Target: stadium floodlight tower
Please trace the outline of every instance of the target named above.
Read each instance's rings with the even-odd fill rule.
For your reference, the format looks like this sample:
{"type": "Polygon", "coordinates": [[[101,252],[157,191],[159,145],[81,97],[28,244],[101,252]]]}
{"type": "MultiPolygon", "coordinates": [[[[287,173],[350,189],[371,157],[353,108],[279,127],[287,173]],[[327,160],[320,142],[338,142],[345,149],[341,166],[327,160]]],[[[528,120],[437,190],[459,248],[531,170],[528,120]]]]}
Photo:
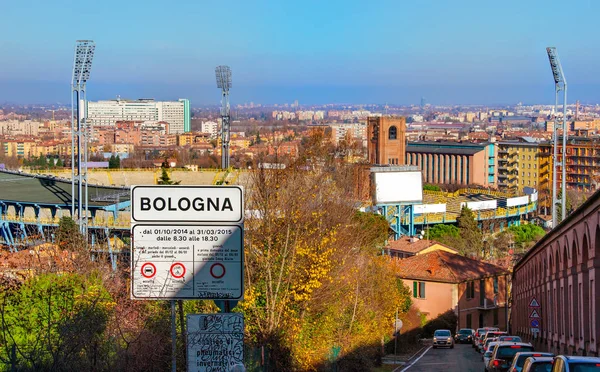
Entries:
{"type": "Polygon", "coordinates": [[[216,77],[217,87],[222,90],[222,99],[221,116],[222,120],[221,127],[222,156],[221,164],[221,168],[225,169],[229,168],[230,160],[229,154],[230,138],[230,114],[229,91],[232,85],[231,70],[229,66],[220,65],[222,66],[217,66],[215,71],[216,77]]]}
{"type": "Polygon", "coordinates": [[[95,48],[95,43],[90,40],[78,40],[76,42],[71,89],[71,105],[72,109],[71,122],[72,143],[71,152],[72,185],[71,192],[71,215],[74,219],[76,207],[77,211],[77,220],[81,233],[87,235],[88,195],[87,177],[88,143],[90,135],[90,129],[87,122],[86,97],[86,84],[89,79],[95,48]],[[85,197],[83,188],[85,182],[85,197]],[[75,185],[77,185],[77,193],[75,190],[75,185]]]}
{"type": "Polygon", "coordinates": [[[562,170],[561,195],[561,221],[565,220],[566,214],[566,149],[568,132],[567,127],[567,84],[559,58],[558,54],[555,47],[546,48],[555,84],[555,97],[553,137],[553,165],[552,208],[552,219],[553,229],[557,224],[557,204],[559,203],[557,191],[557,169],[560,164],[562,170]],[[558,132],[559,126],[558,112],[559,102],[559,93],[563,91],[563,111],[562,134],[562,160],[558,164],[559,142],[558,132]]]}

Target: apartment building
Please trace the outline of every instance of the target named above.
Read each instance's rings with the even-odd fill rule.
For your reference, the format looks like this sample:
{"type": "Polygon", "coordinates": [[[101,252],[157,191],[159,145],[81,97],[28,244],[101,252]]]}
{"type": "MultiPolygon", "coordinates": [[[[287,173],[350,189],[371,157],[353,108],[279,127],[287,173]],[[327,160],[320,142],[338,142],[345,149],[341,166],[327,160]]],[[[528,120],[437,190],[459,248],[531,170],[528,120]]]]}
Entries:
{"type": "Polygon", "coordinates": [[[331,136],[332,142],[337,146],[341,141],[350,139],[355,141],[360,144],[364,147],[367,147],[367,124],[363,122],[359,123],[350,123],[330,124],[331,132],[331,136]]]}
{"type": "Polygon", "coordinates": [[[169,123],[169,134],[183,133],[190,130],[190,109],[189,100],[185,99],[181,99],[178,101],[155,101],[151,99],[127,100],[116,99],[118,100],[112,100],[92,102],[92,101],[87,102],[87,116],[88,120],[93,126],[106,127],[114,127],[118,121],[135,121],[151,123],[164,122],[169,123]]]}
{"type": "Polygon", "coordinates": [[[509,189],[520,192],[527,187],[543,190],[550,188],[552,175],[551,172],[552,162],[549,149],[540,143],[524,140],[517,140],[513,141],[502,141],[498,143],[498,187],[505,189],[509,189]]]}

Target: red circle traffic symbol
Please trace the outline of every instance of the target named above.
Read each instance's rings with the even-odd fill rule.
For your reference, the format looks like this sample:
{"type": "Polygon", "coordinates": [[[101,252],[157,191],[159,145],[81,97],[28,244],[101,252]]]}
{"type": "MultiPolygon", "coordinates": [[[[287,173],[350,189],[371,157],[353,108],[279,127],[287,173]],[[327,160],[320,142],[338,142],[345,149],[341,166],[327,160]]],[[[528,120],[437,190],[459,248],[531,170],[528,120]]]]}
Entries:
{"type": "Polygon", "coordinates": [[[141,274],[146,278],[152,278],[156,273],[156,268],[154,264],[150,263],[144,263],[141,268],[141,274]]]}
{"type": "Polygon", "coordinates": [[[184,277],[186,270],[185,266],[181,263],[175,263],[171,265],[170,272],[173,277],[178,279],[184,277]]]}
{"type": "Polygon", "coordinates": [[[210,275],[217,279],[218,279],[222,278],[225,274],[226,271],[224,265],[220,263],[215,263],[211,266],[210,271],[210,275]]]}

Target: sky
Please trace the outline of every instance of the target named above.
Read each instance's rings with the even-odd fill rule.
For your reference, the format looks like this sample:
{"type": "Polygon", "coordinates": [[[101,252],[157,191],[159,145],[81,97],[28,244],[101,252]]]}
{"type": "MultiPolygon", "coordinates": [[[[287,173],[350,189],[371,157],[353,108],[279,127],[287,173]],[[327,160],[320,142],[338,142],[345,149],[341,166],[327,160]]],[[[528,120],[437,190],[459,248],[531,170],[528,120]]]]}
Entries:
{"type": "Polygon", "coordinates": [[[598,27],[600,0],[511,0],[493,1],[471,0],[406,0],[376,1],[338,0],[212,1],[205,0],[153,1],[105,0],[101,1],[25,0],[0,2],[0,102],[29,103],[68,103],[75,40],[92,38],[96,43],[96,52],[88,87],[88,100],[123,98],[190,99],[193,105],[219,104],[220,95],[215,83],[214,67],[223,64],[231,66],[233,77],[232,104],[251,102],[266,104],[292,102],[297,99],[302,104],[337,103],[358,103],[418,104],[422,96],[431,104],[475,104],[552,103],[554,99],[553,81],[545,49],[548,45],[557,47],[569,86],[569,101],[579,100],[583,103],[600,103],[600,31],[598,27]]]}

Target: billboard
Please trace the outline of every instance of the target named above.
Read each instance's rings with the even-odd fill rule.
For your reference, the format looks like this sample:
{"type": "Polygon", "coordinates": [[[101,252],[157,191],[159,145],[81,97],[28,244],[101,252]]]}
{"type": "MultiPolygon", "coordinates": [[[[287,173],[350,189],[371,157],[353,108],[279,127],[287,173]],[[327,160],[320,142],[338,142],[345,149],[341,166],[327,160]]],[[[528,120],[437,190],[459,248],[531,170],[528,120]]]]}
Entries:
{"type": "Polygon", "coordinates": [[[497,200],[484,200],[486,201],[470,202],[462,202],[461,204],[461,208],[465,206],[473,211],[482,210],[496,209],[497,207],[497,200]]]}
{"type": "Polygon", "coordinates": [[[375,204],[396,204],[421,202],[423,198],[422,183],[422,176],[420,171],[399,171],[392,170],[388,171],[372,171],[374,188],[373,197],[375,204]]]}
{"type": "Polygon", "coordinates": [[[523,196],[519,197],[511,198],[507,199],[507,207],[511,207],[515,206],[526,205],[529,203],[529,196],[523,196]]]}
{"type": "Polygon", "coordinates": [[[420,205],[415,205],[414,208],[414,214],[435,213],[445,213],[446,211],[446,204],[424,204],[420,205]]]}

